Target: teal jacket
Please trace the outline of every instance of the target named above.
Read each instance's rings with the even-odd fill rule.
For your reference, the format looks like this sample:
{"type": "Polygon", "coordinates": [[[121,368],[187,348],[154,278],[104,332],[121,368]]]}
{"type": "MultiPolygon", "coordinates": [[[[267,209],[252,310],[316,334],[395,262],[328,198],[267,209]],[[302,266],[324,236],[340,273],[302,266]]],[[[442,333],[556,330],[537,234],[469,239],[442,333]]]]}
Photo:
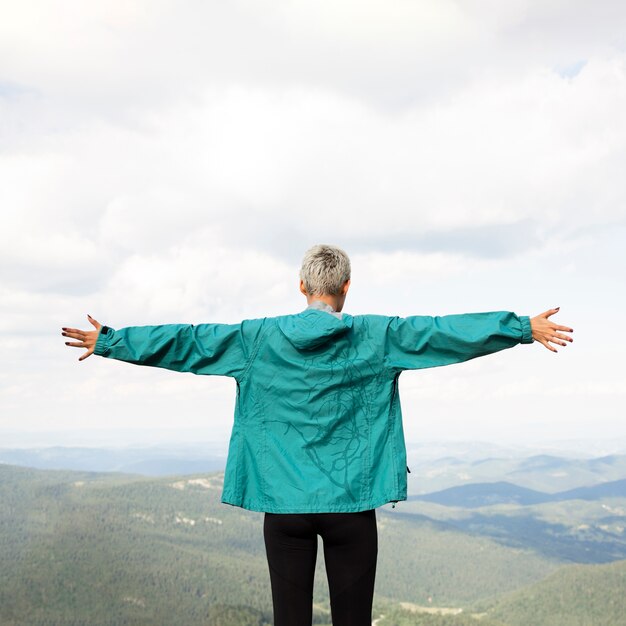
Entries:
{"type": "Polygon", "coordinates": [[[206,375],[232,376],[236,381],[236,407],[224,479],[222,502],[255,511],[282,513],[327,512],[356,512],[407,499],[407,465],[398,384],[400,372],[457,363],[531,341],[530,318],[505,311],[432,317],[428,316],[392,317],[377,315],[335,315],[311,307],[297,314],[249,320],[234,324],[168,325],[102,329],[95,347],[95,354],[132,363],[206,375]]]}

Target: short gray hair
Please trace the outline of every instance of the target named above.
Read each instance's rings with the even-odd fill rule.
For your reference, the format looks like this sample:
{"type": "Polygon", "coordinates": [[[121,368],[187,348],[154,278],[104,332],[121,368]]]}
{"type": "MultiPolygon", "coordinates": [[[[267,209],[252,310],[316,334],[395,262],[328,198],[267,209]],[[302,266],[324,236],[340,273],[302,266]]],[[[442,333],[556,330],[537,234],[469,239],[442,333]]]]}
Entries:
{"type": "Polygon", "coordinates": [[[309,249],[305,254],[300,272],[300,276],[309,295],[339,295],[343,284],[351,277],[351,269],[349,257],[342,249],[332,245],[318,244],[309,249]]]}

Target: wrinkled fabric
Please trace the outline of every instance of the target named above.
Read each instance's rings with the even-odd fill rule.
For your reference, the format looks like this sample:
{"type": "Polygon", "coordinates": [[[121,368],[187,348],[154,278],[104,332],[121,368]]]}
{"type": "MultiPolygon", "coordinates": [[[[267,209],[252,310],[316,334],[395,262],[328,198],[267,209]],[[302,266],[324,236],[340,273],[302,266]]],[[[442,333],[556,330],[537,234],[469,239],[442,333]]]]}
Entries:
{"type": "Polygon", "coordinates": [[[357,512],[406,499],[407,481],[406,453],[397,380],[402,371],[453,364],[532,341],[530,318],[505,311],[432,317],[428,316],[390,317],[379,315],[337,316],[322,308],[310,307],[300,313],[270,318],[253,319],[234,324],[168,325],[102,329],[95,348],[95,354],[132,363],[204,375],[223,375],[236,379],[236,407],[225,473],[222,502],[250,510],[277,513],[357,512]]]}

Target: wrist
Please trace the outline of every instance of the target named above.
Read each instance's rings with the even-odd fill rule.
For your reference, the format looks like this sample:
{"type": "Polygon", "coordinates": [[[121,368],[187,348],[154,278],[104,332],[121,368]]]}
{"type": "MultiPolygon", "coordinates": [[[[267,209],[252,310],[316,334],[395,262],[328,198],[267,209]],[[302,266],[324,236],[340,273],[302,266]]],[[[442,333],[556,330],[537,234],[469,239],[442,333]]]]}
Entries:
{"type": "Polygon", "coordinates": [[[101,356],[107,356],[110,350],[110,342],[114,333],[113,329],[105,325],[101,327],[94,348],[94,354],[101,356]]]}
{"type": "Polygon", "coordinates": [[[534,332],[533,320],[528,316],[519,316],[520,321],[522,334],[521,341],[522,344],[528,344],[532,343],[535,339],[534,332]]]}

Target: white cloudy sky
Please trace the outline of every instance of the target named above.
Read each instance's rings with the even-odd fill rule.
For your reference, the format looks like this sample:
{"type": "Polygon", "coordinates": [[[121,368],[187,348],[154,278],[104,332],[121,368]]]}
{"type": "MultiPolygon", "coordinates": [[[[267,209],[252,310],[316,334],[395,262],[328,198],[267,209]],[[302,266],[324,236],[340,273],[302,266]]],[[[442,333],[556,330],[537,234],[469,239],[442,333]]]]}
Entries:
{"type": "Polygon", "coordinates": [[[525,346],[461,365],[403,375],[401,384],[407,441],[473,439],[514,442],[601,438],[626,442],[623,309],[626,235],[626,4],[617,0],[317,0],[184,0],[0,1],[0,404],[0,446],[24,443],[116,443],[227,439],[232,423],[234,382],[137,367],[93,357],[78,364],[79,351],[64,347],[60,326],[87,326],[86,313],[114,327],[173,322],[229,321],[299,311],[306,304],[297,289],[299,263],[305,249],[318,241],[342,245],[353,259],[353,282],[346,310],[351,313],[438,314],[504,309],[530,315],[561,305],[558,320],[575,327],[575,343],[554,355],[538,345],[525,346]]]}

